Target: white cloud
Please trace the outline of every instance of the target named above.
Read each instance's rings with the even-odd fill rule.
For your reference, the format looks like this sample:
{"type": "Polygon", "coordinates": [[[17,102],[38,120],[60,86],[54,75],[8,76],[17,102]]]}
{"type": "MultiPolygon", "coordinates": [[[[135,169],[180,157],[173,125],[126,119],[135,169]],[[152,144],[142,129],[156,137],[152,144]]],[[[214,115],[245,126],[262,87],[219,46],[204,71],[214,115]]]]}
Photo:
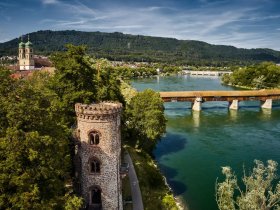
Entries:
{"type": "Polygon", "coordinates": [[[42,3],[45,4],[57,4],[60,2],[57,0],[42,0],[42,3]]]}
{"type": "Polygon", "coordinates": [[[147,7],[141,8],[138,10],[145,12],[157,11],[162,10],[177,10],[174,8],[169,7],[155,6],[150,6],[152,7],[147,7]]]}
{"type": "Polygon", "coordinates": [[[276,19],[280,19],[280,15],[270,15],[266,16],[256,15],[258,16],[254,16],[247,18],[249,19],[245,19],[243,20],[254,21],[260,21],[267,20],[276,19]]]}

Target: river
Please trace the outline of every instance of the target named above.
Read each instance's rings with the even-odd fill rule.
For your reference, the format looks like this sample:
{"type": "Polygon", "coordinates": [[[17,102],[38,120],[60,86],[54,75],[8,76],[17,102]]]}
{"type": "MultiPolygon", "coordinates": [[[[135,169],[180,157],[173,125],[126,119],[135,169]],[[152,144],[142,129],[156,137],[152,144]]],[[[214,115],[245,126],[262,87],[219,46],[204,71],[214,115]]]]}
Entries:
{"type": "MultiPolygon", "coordinates": [[[[167,119],[167,133],[158,144],[154,152],[155,157],[161,170],[175,194],[185,202],[189,210],[218,210],[215,199],[215,185],[216,179],[223,180],[221,173],[221,166],[231,166],[239,178],[242,176],[243,165],[248,169],[252,169],[254,159],[265,161],[272,159],[276,161],[280,164],[280,108],[279,103],[274,103],[273,110],[262,110],[259,106],[259,101],[251,101],[249,102],[240,102],[240,107],[239,111],[229,110],[227,102],[211,102],[203,103],[201,112],[192,112],[190,103],[184,102],[175,102],[165,103],[165,115],[167,119]]],[[[233,90],[233,87],[225,86],[221,85],[218,77],[212,77],[173,76],[171,77],[163,77],[133,80],[132,85],[138,90],[149,88],[159,91],[207,90],[233,90]]]]}

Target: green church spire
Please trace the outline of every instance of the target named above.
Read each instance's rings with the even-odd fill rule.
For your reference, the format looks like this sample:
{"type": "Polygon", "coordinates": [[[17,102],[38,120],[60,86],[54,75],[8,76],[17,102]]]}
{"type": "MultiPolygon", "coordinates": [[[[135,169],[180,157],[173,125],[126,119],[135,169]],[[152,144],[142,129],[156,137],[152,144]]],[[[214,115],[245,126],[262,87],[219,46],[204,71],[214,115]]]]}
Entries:
{"type": "Polygon", "coordinates": [[[27,46],[25,47],[32,47],[33,43],[32,45],[32,42],[30,42],[29,33],[28,36],[28,41],[25,45],[27,46]]]}
{"type": "Polygon", "coordinates": [[[21,42],[19,44],[19,48],[24,48],[25,47],[25,43],[23,41],[23,36],[21,36],[21,42]]]}

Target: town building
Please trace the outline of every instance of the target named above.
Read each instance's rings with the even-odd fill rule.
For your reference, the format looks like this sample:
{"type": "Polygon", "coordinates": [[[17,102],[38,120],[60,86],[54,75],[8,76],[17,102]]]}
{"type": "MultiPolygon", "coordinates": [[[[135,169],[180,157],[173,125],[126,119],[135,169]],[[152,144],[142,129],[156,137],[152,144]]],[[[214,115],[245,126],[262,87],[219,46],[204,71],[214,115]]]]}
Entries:
{"type": "Polygon", "coordinates": [[[33,45],[31,41],[30,43],[29,36],[28,37],[28,42],[24,43],[22,39],[20,43],[19,44],[19,64],[20,70],[31,70],[35,69],[34,54],[33,49],[33,45]]]}
{"type": "MultiPolygon", "coordinates": [[[[38,70],[46,72],[53,74],[55,69],[52,65],[51,61],[46,56],[38,55],[34,55],[34,52],[33,45],[28,36],[28,40],[25,44],[23,41],[23,38],[21,38],[21,42],[19,43],[18,54],[18,60],[17,65],[7,65],[6,68],[14,72],[11,76],[16,79],[24,79],[28,78],[32,76],[34,72],[34,70],[38,70]]],[[[5,56],[1,58],[0,59],[7,59],[7,58],[11,60],[12,58],[17,59],[16,55],[15,58],[13,56],[7,57],[9,56],[5,56]]]]}

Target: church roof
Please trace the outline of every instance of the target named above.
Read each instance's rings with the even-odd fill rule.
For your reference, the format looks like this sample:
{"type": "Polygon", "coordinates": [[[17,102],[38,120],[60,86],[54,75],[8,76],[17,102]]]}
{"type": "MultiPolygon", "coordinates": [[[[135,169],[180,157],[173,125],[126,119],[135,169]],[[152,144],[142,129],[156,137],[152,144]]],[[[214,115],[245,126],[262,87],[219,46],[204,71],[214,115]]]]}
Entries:
{"type": "Polygon", "coordinates": [[[24,48],[25,44],[25,43],[21,41],[19,44],[19,48],[24,48]]]}
{"type": "Polygon", "coordinates": [[[25,45],[27,46],[25,47],[31,47],[33,45],[32,42],[28,41],[25,45]]]}

